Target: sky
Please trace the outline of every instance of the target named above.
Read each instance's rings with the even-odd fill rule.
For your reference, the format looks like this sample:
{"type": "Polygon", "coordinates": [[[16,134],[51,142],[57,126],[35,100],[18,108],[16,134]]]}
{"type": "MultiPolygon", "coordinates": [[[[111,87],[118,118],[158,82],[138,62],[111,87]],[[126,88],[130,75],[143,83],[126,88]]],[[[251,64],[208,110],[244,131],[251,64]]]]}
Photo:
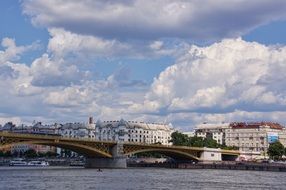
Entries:
{"type": "Polygon", "coordinates": [[[196,125],[204,122],[215,123],[241,121],[249,122],[256,121],[270,121],[286,124],[286,40],[286,0],[204,0],[125,0],[81,0],[36,0],[5,0],[0,3],[0,124],[10,121],[18,124],[39,121],[46,123],[63,122],[85,122],[89,116],[102,120],[117,120],[122,119],[150,122],[170,123],[176,128],[188,132],[196,125]]]}

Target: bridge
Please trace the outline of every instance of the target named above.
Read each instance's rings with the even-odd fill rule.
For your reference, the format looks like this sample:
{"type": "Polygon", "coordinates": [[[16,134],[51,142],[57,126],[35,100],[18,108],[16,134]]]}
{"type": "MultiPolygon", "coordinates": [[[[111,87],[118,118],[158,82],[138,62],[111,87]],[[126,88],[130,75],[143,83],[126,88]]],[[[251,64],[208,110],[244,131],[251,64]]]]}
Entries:
{"type": "Polygon", "coordinates": [[[0,149],[6,148],[16,144],[32,144],[52,146],[70,150],[86,156],[86,162],[85,166],[88,168],[126,168],[126,158],[131,155],[138,153],[149,152],[156,152],[170,157],[178,161],[220,161],[224,158],[230,159],[234,159],[241,155],[239,151],[215,149],[194,147],[178,146],[170,146],[155,144],[148,144],[124,142],[104,141],[99,141],[91,139],[81,138],[68,138],[60,136],[40,135],[5,132],[0,132],[0,149]]]}

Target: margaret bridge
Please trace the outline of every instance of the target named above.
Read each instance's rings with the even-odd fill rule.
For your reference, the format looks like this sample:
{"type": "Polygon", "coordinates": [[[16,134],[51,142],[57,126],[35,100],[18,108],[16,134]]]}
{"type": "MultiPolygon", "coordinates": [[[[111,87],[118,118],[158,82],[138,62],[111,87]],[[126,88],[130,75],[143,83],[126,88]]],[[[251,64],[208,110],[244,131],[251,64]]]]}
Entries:
{"type": "Polygon", "coordinates": [[[0,132],[0,150],[16,144],[31,144],[52,146],[70,150],[86,156],[86,160],[85,167],[90,168],[127,168],[126,158],[137,153],[152,152],[160,153],[170,157],[178,161],[220,161],[224,159],[229,160],[235,160],[240,155],[240,151],[218,149],[202,148],[197,147],[175,146],[170,146],[154,144],[143,144],[139,143],[104,141],[100,141],[83,138],[69,138],[58,136],[26,134],[7,132],[0,132]]]}

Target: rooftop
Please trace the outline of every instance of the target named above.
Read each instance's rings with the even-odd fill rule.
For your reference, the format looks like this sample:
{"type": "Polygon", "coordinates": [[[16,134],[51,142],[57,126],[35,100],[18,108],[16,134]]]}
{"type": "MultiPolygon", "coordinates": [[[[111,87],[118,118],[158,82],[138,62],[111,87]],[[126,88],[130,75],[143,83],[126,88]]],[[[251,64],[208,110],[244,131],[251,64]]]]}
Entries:
{"type": "Polygon", "coordinates": [[[232,122],[234,123],[230,123],[230,127],[235,128],[259,128],[263,126],[268,126],[272,129],[276,129],[281,130],[285,127],[281,125],[282,124],[271,122],[232,122]]]}

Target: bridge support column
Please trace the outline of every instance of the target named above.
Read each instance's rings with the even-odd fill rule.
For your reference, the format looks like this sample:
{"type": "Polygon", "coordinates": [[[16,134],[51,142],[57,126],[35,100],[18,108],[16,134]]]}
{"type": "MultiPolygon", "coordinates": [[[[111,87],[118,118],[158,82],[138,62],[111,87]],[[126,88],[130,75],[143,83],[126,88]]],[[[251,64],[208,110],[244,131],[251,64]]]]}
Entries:
{"type": "Polygon", "coordinates": [[[123,144],[121,143],[117,143],[112,149],[112,158],[86,158],[85,168],[109,168],[118,169],[127,168],[126,156],[124,155],[123,150],[123,144]]]}
{"type": "Polygon", "coordinates": [[[222,161],[222,158],[221,149],[209,148],[204,147],[202,152],[200,158],[202,161],[203,162],[207,162],[222,161]]]}
{"type": "Polygon", "coordinates": [[[88,158],[86,159],[85,168],[102,168],[119,169],[126,168],[127,166],[126,162],[126,158],[122,157],[123,158],[88,158]]]}

